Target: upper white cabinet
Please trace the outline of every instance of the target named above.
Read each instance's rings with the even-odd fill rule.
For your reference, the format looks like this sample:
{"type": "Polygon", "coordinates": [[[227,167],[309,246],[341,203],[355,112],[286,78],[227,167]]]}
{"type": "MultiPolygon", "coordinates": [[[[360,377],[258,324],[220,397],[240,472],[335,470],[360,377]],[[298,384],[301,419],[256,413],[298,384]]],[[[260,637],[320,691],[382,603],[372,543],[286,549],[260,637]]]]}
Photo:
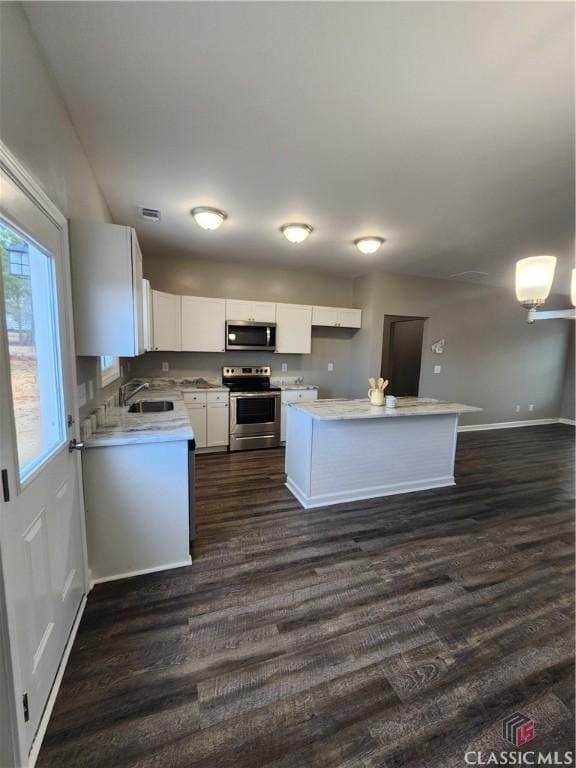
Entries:
{"type": "Polygon", "coordinates": [[[276,304],[271,302],[260,302],[237,300],[226,300],[226,320],[235,321],[269,322],[273,324],[276,320],[276,304]]]}
{"type": "Polygon", "coordinates": [[[149,281],[145,279],[143,281],[143,331],[144,347],[145,351],[151,351],[154,349],[153,336],[153,320],[152,297],[152,290],[149,281]]]}
{"type": "Polygon", "coordinates": [[[70,244],[76,350],[78,356],[97,356],[132,357],[145,352],[144,328],[142,256],[134,228],[125,226],[96,222],[70,221],[70,244]]]}
{"type": "Polygon", "coordinates": [[[225,352],[225,334],[226,300],[200,297],[182,296],[181,350],[186,351],[225,352]]]}
{"type": "Polygon", "coordinates": [[[308,306],[289,304],[276,304],[276,351],[280,353],[289,353],[310,354],[311,348],[312,307],[308,306]]]}
{"type": "Polygon", "coordinates": [[[312,325],[317,326],[343,327],[352,328],[361,328],[361,318],[362,312],[360,309],[338,308],[315,306],[312,312],[312,325]]]}
{"type": "Polygon", "coordinates": [[[153,344],[152,349],[166,351],[181,351],[181,303],[180,296],[168,293],[152,290],[152,294],[153,344]]]}

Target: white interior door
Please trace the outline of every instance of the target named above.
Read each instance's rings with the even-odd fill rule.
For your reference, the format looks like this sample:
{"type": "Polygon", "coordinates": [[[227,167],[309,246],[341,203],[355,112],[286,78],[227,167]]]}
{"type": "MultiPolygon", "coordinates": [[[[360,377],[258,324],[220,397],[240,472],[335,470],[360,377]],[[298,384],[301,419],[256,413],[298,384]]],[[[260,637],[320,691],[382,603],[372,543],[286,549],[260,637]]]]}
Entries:
{"type": "Polygon", "coordinates": [[[0,542],[13,677],[12,683],[21,760],[25,760],[36,733],[85,589],[84,548],[78,451],[69,452],[69,442],[76,434],[73,388],[75,382],[65,222],[52,220],[12,177],[0,170],[0,255],[1,259],[0,296],[1,427],[0,464],[2,471],[2,504],[0,510],[0,542]]]}

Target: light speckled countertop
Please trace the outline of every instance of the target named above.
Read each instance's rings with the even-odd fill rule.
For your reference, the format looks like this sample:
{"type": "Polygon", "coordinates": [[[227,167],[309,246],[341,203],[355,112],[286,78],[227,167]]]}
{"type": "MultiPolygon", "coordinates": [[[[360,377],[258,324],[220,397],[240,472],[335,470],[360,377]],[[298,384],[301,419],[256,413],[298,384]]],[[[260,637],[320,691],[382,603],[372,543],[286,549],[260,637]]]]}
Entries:
{"type": "Polygon", "coordinates": [[[168,442],[194,439],[194,434],[182,396],[178,390],[169,389],[164,391],[160,390],[144,390],[132,401],[128,405],[121,407],[113,407],[109,409],[105,425],[99,427],[84,441],[86,448],[160,442],[168,442]],[[168,400],[174,402],[174,410],[155,413],[128,413],[131,403],[140,400],[168,400]]]}
{"type": "Polygon", "coordinates": [[[289,407],[305,412],[315,419],[320,420],[339,420],[433,415],[448,414],[455,414],[480,411],[483,409],[472,406],[436,400],[431,398],[399,397],[396,407],[376,406],[371,404],[368,399],[349,400],[345,399],[321,400],[305,403],[289,403],[289,407]]]}

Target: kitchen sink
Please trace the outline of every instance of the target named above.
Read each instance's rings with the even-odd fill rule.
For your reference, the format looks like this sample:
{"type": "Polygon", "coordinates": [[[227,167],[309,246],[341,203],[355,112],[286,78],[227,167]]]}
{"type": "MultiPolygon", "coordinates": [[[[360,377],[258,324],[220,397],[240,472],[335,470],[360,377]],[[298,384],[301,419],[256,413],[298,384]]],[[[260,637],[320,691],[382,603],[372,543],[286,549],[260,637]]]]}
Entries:
{"type": "Polygon", "coordinates": [[[151,413],[171,411],[174,410],[174,405],[173,401],[162,400],[158,401],[139,401],[132,404],[127,411],[130,413],[151,413]]]}

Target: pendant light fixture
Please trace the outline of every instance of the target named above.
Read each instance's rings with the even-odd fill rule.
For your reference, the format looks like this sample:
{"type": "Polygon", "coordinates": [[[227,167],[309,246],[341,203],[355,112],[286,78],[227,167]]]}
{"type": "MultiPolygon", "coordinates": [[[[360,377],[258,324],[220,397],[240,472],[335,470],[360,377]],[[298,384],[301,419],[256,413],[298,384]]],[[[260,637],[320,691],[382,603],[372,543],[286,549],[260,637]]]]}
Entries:
{"type": "MultiPolygon", "coordinates": [[[[528,309],[527,323],[532,323],[537,320],[558,319],[576,319],[576,310],[568,310],[536,311],[546,302],[551,290],[557,262],[557,257],[550,255],[541,255],[522,259],[516,262],[516,297],[520,304],[528,309]]],[[[572,270],[571,287],[571,302],[576,306],[576,270],[572,270]]]]}

